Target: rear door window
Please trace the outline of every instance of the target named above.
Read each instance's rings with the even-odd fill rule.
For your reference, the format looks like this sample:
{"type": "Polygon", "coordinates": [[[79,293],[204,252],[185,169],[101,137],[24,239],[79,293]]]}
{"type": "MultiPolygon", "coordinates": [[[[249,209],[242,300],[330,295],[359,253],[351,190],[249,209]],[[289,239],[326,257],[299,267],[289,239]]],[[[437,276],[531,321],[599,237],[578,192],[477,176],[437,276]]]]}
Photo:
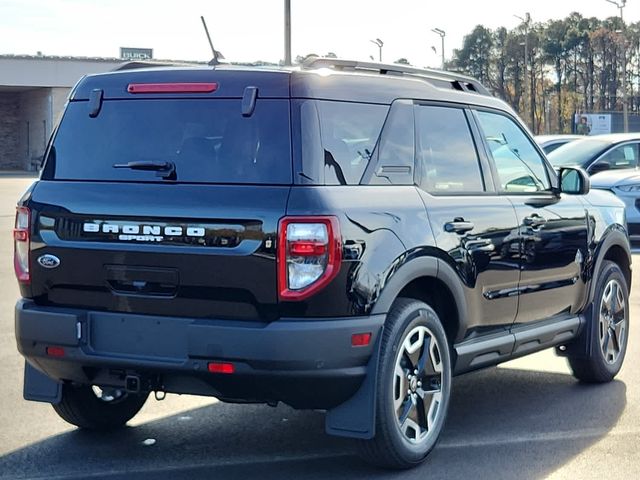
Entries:
{"type": "Polygon", "coordinates": [[[98,116],[90,119],[88,102],[70,102],[48,155],[46,172],[51,172],[54,178],[62,180],[148,181],[162,181],[154,171],[143,171],[124,168],[114,168],[114,164],[125,164],[131,162],[172,162],[176,165],[177,181],[201,183],[258,184],[291,184],[292,178],[289,100],[258,99],[253,116],[242,117],[240,99],[146,99],[142,100],[117,100],[105,101],[98,116]]]}

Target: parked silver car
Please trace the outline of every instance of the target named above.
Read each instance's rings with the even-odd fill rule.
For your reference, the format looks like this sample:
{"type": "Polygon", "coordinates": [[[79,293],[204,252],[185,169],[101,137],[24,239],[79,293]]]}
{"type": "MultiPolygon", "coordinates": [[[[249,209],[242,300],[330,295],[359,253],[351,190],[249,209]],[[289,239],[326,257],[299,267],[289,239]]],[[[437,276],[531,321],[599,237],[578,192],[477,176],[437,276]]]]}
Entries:
{"type": "Polygon", "coordinates": [[[596,174],[591,177],[591,187],[611,191],[625,203],[625,211],[629,235],[631,240],[635,247],[640,246],[640,171],[636,168],[623,170],[614,170],[603,172],[596,174]]]}
{"type": "Polygon", "coordinates": [[[614,134],[585,137],[574,141],[559,148],[548,155],[548,159],[554,167],[579,166],[585,169],[591,176],[591,184],[592,188],[611,191],[623,201],[626,206],[625,210],[630,238],[633,244],[640,247],[640,172],[639,168],[640,152],[640,133],[614,134]]]}
{"type": "Polygon", "coordinates": [[[590,175],[604,171],[637,168],[640,155],[640,133],[632,133],[628,134],[613,134],[585,137],[567,144],[548,154],[549,161],[555,167],[579,166],[586,170],[590,175]]]}

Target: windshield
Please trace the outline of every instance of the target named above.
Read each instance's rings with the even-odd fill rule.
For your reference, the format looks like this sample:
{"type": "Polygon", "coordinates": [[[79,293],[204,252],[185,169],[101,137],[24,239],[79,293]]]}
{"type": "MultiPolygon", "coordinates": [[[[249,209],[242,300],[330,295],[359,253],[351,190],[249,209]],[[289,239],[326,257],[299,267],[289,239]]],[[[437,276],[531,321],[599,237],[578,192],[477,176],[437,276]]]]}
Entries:
{"type": "Polygon", "coordinates": [[[125,167],[133,162],[160,164],[171,162],[175,167],[176,180],[180,182],[202,183],[259,184],[291,184],[291,167],[289,100],[258,99],[253,115],[246,117],[242,115],[240,99],[165,99],[161,100],[105,100],[97,118],[90,118],[88,102],[70,102],[47,158],[46,174],[60,180],[89,180],[149,182],[164,181],[157,171],[125,167]]]}
{"type": "Polygon", "coordinates": [[[547,158],[554,167],[568,166],[572,166],[576,165],[584,168],[590,164],[600,153],[610,146],[610,143],[602,140],[589,138],[575,141],[564,145],[548,154],[547,158]]]}

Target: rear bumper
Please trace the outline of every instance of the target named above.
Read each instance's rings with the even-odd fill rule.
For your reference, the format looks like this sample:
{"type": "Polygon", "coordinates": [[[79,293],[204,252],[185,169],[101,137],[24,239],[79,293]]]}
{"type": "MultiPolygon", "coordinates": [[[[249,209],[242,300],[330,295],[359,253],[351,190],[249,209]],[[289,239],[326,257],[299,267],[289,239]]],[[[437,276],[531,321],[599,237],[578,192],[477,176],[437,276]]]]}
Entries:
{"type": "Polygon", "coordinates": [[[18,349],[31,364],[54,380],[124,387],[126,376],[138,377],[143,390],[164,390],[168,392],[215,396],[226,401],[270,402],[281,401],[298,408],[331,408],[345,401],[357,391],[366,374],[367,364],[372,354],[384,322],[384,315],[325,319],[284,319],[266,324],[256,322],[179,318],[102,312],[38,306],[28,299],[17,302],[15,313],[15,327],[18,349]],[[234,374],[214,374],[207,371],[207,364],[212,361],[233,362],[235,369],[234,374]],[[372,333],[371,341],[367,347],[352,347],[351,342],[352,333],[372,333]],[[57,358],[47,354],[47,347],[63,347],[64,355],[57,358]]]}

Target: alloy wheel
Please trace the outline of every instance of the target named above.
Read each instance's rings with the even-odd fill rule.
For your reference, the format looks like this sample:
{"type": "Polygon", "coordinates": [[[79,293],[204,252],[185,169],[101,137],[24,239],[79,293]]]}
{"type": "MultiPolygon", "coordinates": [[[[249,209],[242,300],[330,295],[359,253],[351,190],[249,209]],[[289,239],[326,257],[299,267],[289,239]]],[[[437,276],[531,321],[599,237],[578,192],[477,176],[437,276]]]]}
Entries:
{"type": "Polygon", "coordinates": [[[624,347],[627,330],[627,323],[626,306],[624,297],[622,287],[616,279],[612,279],[606,285],[602,296],[599,315],[599,342],[602,353],[606,362],[613,365],[618,359],[624,347]]]}
{"type": "Polygon", "coordinates": [[[430,435],[441,411],[443,374],[440,347],[435,336],[426,326],[416,326],[405,337],[399,348],[395,364],[393,384],[393,398],[397,424],[405,439],[412,444],[423,443],[430,435]]]}

